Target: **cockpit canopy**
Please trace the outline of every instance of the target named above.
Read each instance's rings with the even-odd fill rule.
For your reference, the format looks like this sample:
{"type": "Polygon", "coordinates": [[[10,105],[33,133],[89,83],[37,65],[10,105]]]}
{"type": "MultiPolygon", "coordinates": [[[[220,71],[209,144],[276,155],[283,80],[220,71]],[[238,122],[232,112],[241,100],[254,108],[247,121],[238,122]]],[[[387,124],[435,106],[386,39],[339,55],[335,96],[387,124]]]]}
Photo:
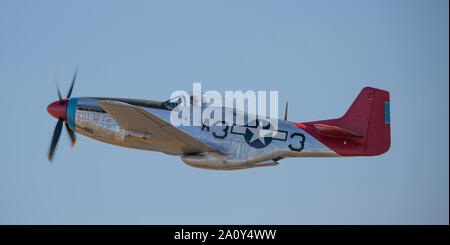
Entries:
{"type": "Polygon", "coordinates": [[[183,95],[179,95],[171,98],[163,103],[163,104],[166,108],[171,110],[176,107],[180,105],[181,106],[189,106],[187,105],[196,106],[206,106],[207,104],[203,97],[202,96],[202,100],[200,103],[200,99],[191,92],[192,93],[187,93],[183,95]]]}

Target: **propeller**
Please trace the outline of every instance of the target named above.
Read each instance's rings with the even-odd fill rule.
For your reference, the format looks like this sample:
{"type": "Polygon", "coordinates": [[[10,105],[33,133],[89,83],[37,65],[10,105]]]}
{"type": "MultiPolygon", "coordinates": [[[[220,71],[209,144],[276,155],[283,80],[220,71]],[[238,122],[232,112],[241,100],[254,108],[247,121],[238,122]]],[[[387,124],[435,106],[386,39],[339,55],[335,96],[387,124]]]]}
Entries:
{"type": "MultiPolygon", "coordinates": [[[[71,85],[66,97],[63,99],[60,92],[58,84],[56,83],[58,98],[59,100],[52,103],[47,107],[47,111],[54,117],[58,120],[54,130],[48,154],[48,160],[52,163],[54,153],[59,140],[60,135],[62,130],[63,124],[64,123],[67,132],[70,138],[72,145],[72,149],[76,144],[77,140],[76,136],[74,132],[70,127],[67,121],[66,115],[67,105],[69,101],[70,97],[72,93],[76,78],[78,69],[77,68],[73,77],[71,85]]],[[[52,75],[52,79],[55,80],[55,72],[53,69],[52,75]]]]}

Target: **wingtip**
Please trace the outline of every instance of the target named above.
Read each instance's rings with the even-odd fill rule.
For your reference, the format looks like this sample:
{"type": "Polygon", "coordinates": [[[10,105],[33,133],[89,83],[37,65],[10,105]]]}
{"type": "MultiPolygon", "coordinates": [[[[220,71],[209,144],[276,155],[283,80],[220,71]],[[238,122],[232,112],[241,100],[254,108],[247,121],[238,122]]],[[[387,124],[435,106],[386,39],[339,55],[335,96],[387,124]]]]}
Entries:
{"type": "Polygon", "coordinates": [[[72,149],[74,149],[77,143],[77,139],[78,140],[77,138],[73,143],[72,145],[72,149]]]}

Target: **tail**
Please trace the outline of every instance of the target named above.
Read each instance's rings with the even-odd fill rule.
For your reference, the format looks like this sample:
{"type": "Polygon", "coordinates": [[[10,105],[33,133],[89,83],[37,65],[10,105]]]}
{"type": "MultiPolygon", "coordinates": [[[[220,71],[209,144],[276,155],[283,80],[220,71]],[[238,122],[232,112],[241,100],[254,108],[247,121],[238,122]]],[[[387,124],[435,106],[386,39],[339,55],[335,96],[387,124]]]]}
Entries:
{"type": "Polygon", "coordinates": [[[373,156],[382,154],[388,151],[390,147],[390,109],[389,92],[384,90],[369,87],[365,87],[358,96],[346,113],[341,118],[335,119],[303,123],[304,130],[320,141],[338,154],[344,156],[373,156]]]}

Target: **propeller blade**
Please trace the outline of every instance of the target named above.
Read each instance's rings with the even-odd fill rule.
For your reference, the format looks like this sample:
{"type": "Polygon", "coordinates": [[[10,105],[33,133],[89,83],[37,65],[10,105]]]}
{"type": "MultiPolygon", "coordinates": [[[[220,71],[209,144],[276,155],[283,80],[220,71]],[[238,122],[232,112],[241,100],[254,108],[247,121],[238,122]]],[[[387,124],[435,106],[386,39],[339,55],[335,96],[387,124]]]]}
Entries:
{"type": "Polygon", "coordinates": [[[63,101],[59,88],[58,84],[57,86],[57,92],[60,103],[61,105],[63,102],[63,101]]]}
{"type": "Polygon", "coordinates": [[[285,115],[284,120],[287,121],[288,107],[288,102],[286,102],[285,115]]]}
{"type": "Polygon", "coordinates": [[[65,126],[68,133],[70,137],[72,144],[72,148],[75,147],[77,140],[76,136],[74,132],[69,126],[67,122],[65,122],[65,126]]]}
{"type": "Polygon", "coordinates": [[[52,73],[52,79],[55,83],[57,88],[57,92],[60,103],[64,102],[63,101],[59,88],[59,86],[55,78],[55,75],[56,71],[54,67],[53,66],[52,73]]]}
{"type": "Polygon", "coordinates": [[[52,161],[54,152],[60,136],[62,128],[63,121],[64,120],[60,118],[57,123],[55,127],[52,140],[49,151],[48,155],[48,159],[50,162],[52,161]]]}
{"type": "Polygon", "coordinates": [[[77,73],[78,68],[77,68],[74,75],[71,86],[66,98],[70,98],[74,85],[76,79],[77,73]]]}

